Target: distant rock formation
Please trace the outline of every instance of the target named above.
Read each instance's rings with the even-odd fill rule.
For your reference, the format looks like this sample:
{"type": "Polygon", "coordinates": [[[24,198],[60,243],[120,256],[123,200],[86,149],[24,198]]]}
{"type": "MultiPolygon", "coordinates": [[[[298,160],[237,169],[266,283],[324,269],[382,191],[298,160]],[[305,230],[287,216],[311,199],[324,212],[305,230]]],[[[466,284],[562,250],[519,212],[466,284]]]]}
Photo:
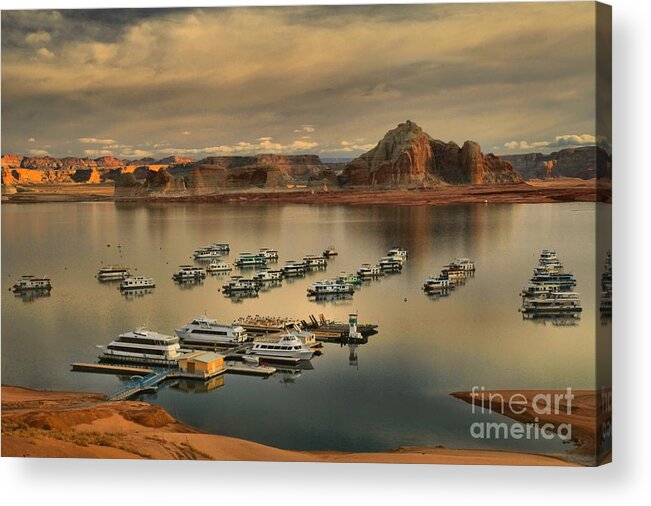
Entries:
{"type": "Polygon", "coordinates": [[[252,156],[233,156],[209,157],[194,163],[172,166],[169,170],[149,171],[141,184],[134,175],[124,175],[116,180],[116,198],[122,198],[186,195],[199,196],[228,191],[265,190],[286,189],[300,182],[307,183],[314,174],[320,174],[331,170],[321,162],[317,155],[287,155],[263,154],[252,156]]]}
{"type": "Polygon", "coordinates": [[[431,185],[440,183],[457,184],[471,184],[521,182],[522,178],[509,163],[492,154],[484,155],[479,144],[473,141],[466,141],[461,148],[454,142],[445,142],[433,139],[416,124],[408,120],[387,133],[374,148],[348,163],[338,179],[343,186],[370,186],[383,185],[388,186],[431,185]]]}
{"type": "Polygon", "coordinates": [[[564,177],[568,177],[584,179],[601,178],[612,179],[612,158],[603,148],[596,146],[586,146],[577,148],[569,148],[548,154],[538,153],[532,153],[500,156],[500,158],[509,162],[522,174],[525,180],[534,179],[546,179],[564,177]]]}

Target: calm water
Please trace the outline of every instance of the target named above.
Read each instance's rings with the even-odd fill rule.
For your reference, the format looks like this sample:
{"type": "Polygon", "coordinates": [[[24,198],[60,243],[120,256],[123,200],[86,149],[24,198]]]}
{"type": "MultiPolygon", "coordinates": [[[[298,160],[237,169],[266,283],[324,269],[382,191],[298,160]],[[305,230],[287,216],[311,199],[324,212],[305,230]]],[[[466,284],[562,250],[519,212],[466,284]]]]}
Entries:
{"type": "Polygon", "coordinates": [[[404,445],[438,445],[472,448],[492,447],[554,452],[563,447],[559,441],[479,441],[469,437],[469,425],[475,420],[468,405],[448,395],[478,385],[491,389],[564,388],[595,388],[595,326],[601,325],[595,310],[595,268],[600,269],[606,252],[600,252],[597,261],[590,253],[595,244],[595,205],[587,203],[523,205],[467,205],[436,207],[358,207],[195,205],[116,205],[109,203],[2,205],[2,383],[38,388],[112,392],[121,382],[114,376],[70,372],[70,362],[96,360],[98,344],[106,344],[118,334],[144,324],[165,334],[203,312],[225,322],[247,314],[272,314],[305,317],[312,314],[345,320],[350,311],[359,311],[360,320],[379,324],[379,333],[356,350],[357,361],[351,360],[352,349],[329,343],[305,370],[279,373],[267,379],[230,375],[205,385],[191,382],[171,382],[142,399],[161,405],[183,421],[208,431],[240,437],[290,449],[385,450],[404,445]],[[213,242],[231,243],[231,263],[239,251],[256,251],[261,245],[279,249],[281,263],[335,245],[339,252],[326,271],[284,284],[255,298],[233,303],[219,292],[223,277],[208,277],[202,285],[182,288],[172,282],[171,275],[179,264],[189,263],[194,248],[213,242]],[[575,273],[584,308],[581,320],[573,326],[525,322],[518,311],[520,295],[543,248],[555,248],[567,268],[575,273]],[[321,304],[308,301],[305,290],[311,282],[375,261],[395,244],[409,248],[410,258],[402,272],[362,287],[350,301],[321,304]],[[456,256],[470,256],[478,265],[475,277],[446,297],[435,301],[420,291],[424,279],[456,256]],[[122,263],[157,280],[153,293],[130,300],[123,298],[114,284],[100,284],[93,276],[102,263],[122,263]],[[51,276],[54,287],[51,296],[25,301],[7,291],[19,276],[28,273],[51,276]]]}

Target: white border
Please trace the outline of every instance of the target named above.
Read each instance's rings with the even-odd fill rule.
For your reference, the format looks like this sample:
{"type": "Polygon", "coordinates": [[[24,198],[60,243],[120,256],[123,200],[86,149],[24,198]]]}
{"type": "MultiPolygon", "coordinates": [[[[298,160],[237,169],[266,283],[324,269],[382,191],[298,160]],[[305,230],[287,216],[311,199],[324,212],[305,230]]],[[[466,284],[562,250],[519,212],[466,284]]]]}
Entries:
{"type": "MultiPolygon", "coordinates": [[[[450,503],[551,505],[577,503],[641,503],[651,496],[651,444],[647,429],[651,403],[644,388],[651,383],[649,376],[651,353],[647,300],[649,291],[651,171],[649,132],[651,73],[648,66],[651,38],[648,23],[651,2],[640,0],[610,0],[613,6],[614,58],[614,244],[613,251],[615,278],[614,365],[614,464],[596,469],[535,468],[464,466],[281,464],[229,462],[154,462],[11,459],[0,460],[0,495],[6,504],[20,503],[105,505],[146,503],[205,504],[280,504],[303,503],[333,505],[342,503],[375,504],[450,503]]],[[[49,8],[134,7],[123,0],[84,1],[0,0],[1,9],[49,8]]],[[[134,3],[142,7],[166,6],[316,4],[310,1],[212,1],[138,0],[134,3]]],[[[353,3],[405,3],[397,1],[371,2],[360,0],[353,3]]],[[[320,3],[335,4],[352,3],[331,0],[320,3]]]]}

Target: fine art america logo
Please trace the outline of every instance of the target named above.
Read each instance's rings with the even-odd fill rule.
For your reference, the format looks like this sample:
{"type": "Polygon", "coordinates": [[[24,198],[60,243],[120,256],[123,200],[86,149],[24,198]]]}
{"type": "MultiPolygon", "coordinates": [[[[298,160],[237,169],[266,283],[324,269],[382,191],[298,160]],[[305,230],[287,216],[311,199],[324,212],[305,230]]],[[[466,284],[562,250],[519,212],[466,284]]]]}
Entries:
{"type": "Polygon", "coordinates": [[[558,421],[571,419],[574,396],[570,387],[563,392],[548,393],[500,392],[487,392],[484,387],[473,386],[471,393],[471,403],[473,415],[480,416],[496,413],[512,418],[515,422],[497,422],[486,420],[476,421],[471,424],[470,429],[471,436],[476,439],[553,439],[557,437],[564,441],[570,441],[572,437],[572,423],[549,423],[550,418],[558,421]]]}

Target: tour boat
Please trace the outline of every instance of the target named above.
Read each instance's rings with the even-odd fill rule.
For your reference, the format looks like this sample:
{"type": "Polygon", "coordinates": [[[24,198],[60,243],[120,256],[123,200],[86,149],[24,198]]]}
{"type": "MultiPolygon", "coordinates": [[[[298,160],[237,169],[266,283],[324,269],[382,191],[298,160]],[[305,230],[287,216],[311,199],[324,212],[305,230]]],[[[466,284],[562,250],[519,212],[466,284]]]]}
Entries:
{"type": "Polygon", "coordinates": [[[120,280],[130,276],[129,268],[120,266],[114,265],[100,268],[96,275],[97,279],[101,281],[120,280]]]}
{"type": "Polygon", "coordinates": [[[240,325],[219,323],[215,320],[205,316],[201,316],[192,320],[192,321],[181,328],[175,330],[176,335],[180,338],[183,343],[190,343],[214,345],[215,344],[235,344],[245,342],[248,336],[244,328],[240,325]]]}
{"type": "Polygon", "coordinates": [[[238,258],[234,263],[236,267],[246,267],[263,266],[267,264],[267,259],[261,254],[241,253],[238,258]]]}
{"type": "Polygon", "coordinates": [[[305,255],[303,260],[307,268],[318,268],[327,266],[327,260],[325,256],[311,255],[305,255]]]}
{"type": "Polygon", "coordinates": [[[248,354],[253,355],[259,355],[265,357],[273,357],[290,358],[304,360],[310,360],[314,354],[314,350],[304,344],[296,333],[289,331],[290,332],[279,334],[274,334],[255,338],[252,348],[248,350],[248,354]]]}
{"type": "Polygon", "coordinates": [[[369,278],[378,277],[383,275],[382,269],[377,265],[372,266],[369,264],[364,264],[358,269],[357,273],[360,278],[369,278]]]}
{"type": "Polygon", "coordinates": [[[210,273],[223,272],[227,272],[232,270],[232,268],[230,264],[223,262],[213,261],[206,267],[206,271],[210,273]]]}
{"type": "Polygon", "coordinates": [[[279,269],[272,270],[270,269],[264,269],[256,272],[254,278],[260,282],[277,281],[282,280],[283,276],[283,271],[279,269]]]}
{"type": "Polygon", "coordinates": [[[582,311],[581,302],[577,293],[573,292],[553,292],[544,297],[530,298],[523,299],[521,311],[525,313],[539,313],[574,312],[578,312],[582,311]]]}
{"type": "Polygon", "coordinates": [[[403,248],[395,247],[396,248],[392,248],[387,252],[387,256],[391,256],[400,258],[404,260],[406,260],[408,256],[408,252],[407,250],[403,248]]]}
{"type": "Polygon", "coordinates": [[[181,355],[179,341],[178,337],[161,334],[144,328],[139,329],[121,334],[112,342],[106,346],[97,346],[103,351],[99,358],[117,361],[124,361],[163,364],[171,364],[176,363],[181,355]]]}
{"type": "Polygon", "coordinates": [[[351,285],[330,280],[314,282],[310,287],[307,288],[307,292],[309,296],[315,296],[329,294],[351,294],[355,291],[351,285]]]}
{"type": "Polygon", "coordinates": [[[133,277],[128,277],[122,280],[119,286],[119,290],[137,290],[149,288],[155,288],[155,283],[153,279],[148,277],[142,276],[131,276],[133,277]]]}
{"type": "Polygon", "coordinates": [[[259,291],[260,286],[258,281],[254,279],[245,279],[240,276],[233,276],[227,283],[222,286],[222,291],[225,293],[242,292],[246,292],[250,291],[257,292],[259,291]]]}
{"type": "Polygon", "coordinates": [[[265,248],[260,248],[259,253],[259,255],[261,255],[267,260],[277,260],[279,255],[278,256],[278,251],[274,249],[263,247],[265,248]]]}
{"type": "Polygon", "coordinates": [[[202,279],[206,277],[206,272],[203,268],[197,267],[190,265],[181,265],[178,270],[174,273],[172,277],[175,281],[179,281],[192,280],[202,279]]]}
{"type": "Polygon", "coordinates": [[[338,254],[338,253],[332,246],[325,249],[322,254],[324,257],[328,258],[339,255],[338,254]]]}
{"type": "Polygon", "coordinates": [[[306,264],[302,262],[297,262],[293,260],[287,260],[282,268],[283,274],[286,277],[297,276],[301,276],[305,274],[306,268],[306,264]]]}
{"type": "Polygon", "coordinates": [[[401,271],[403,267],[403,261],[398,257],[390,256],[386,256],[379,260],[378,264],[381,269],[386,272],[394,272],[401,271]]]}
{"type": "Polygon", "coordinates": [[[12,288],[14,292],[20,292],[32,290],[51,290],[52,287],[50,279],[46,277],[38,278],[34,276],[30,275],[24,275],[14,284],[12,288]]]}

